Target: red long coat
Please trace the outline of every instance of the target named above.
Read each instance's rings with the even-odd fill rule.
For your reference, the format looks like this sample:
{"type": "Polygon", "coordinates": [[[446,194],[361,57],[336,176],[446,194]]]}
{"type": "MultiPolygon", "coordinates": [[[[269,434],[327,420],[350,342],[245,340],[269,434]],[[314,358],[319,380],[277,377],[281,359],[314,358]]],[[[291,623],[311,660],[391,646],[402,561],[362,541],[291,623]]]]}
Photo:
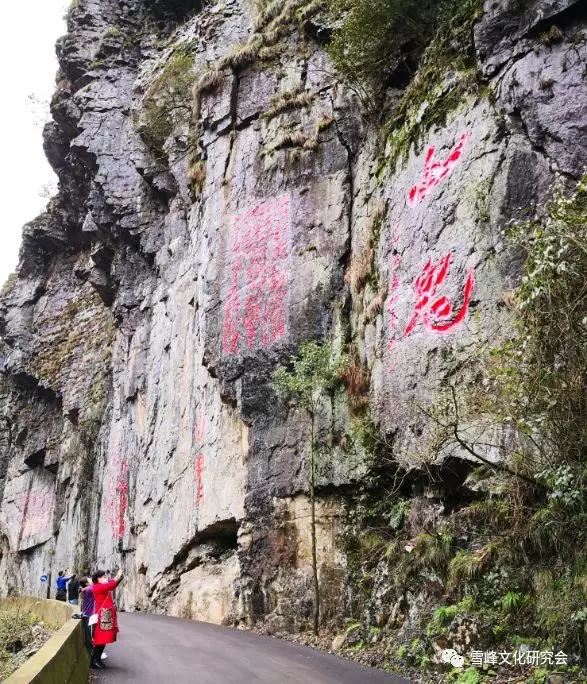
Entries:
{"type": "Polygon", "coordinates": [[[98,621],[94,627],[93,638],[93,642],[94,646],[110,644],[116,641],[118,630],[117,614],[115,605],[110,592],[114,590],[119,583],[115,580],[111,580],[106,583],[96,583],[92,585],[92,589],[95,601],[95,611],[98,615],[98,621]],[[105,616],[104,611],[111,611],[111,617],[112,629],[105,630],[101,626],[105,616]]]}

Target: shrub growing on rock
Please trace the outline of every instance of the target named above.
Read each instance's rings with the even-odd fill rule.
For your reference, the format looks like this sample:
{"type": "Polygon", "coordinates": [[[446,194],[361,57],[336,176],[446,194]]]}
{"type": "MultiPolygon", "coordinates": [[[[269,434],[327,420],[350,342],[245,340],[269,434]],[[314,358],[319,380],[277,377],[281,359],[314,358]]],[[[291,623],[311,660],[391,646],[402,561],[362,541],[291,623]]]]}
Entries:
{"type": "Polygon", "coordinates": [[[405,86],[416,71],[420,55],[433,36],[435,18],[442,3],[431,0],[333,0],[330,10],[330,20],[334,28],[333,39],[328,47],[329,54],[336,68],[353,85],[366,88],[373,92],[379,91],[382,86],[398,85],[405,86]]]}

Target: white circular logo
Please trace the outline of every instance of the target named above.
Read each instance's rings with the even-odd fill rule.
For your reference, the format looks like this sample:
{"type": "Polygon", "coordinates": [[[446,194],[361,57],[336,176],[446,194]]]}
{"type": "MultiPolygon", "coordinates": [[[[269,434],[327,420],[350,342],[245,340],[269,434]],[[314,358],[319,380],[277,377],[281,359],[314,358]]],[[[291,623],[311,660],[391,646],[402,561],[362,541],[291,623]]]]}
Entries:
{"type": "Polygon", "coordinates": [[[454,667],[458,668],[462,668],[464,665],[464,657],[459,655],[454,649],[443,649],[441,653],[441,660],[443,663],[450,664],[454,667]]]}

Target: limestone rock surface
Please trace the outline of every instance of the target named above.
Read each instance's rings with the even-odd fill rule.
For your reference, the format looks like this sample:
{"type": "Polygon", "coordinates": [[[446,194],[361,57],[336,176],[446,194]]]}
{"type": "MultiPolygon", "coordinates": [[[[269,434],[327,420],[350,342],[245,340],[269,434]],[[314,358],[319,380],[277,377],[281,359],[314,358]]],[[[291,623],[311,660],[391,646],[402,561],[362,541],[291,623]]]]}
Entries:
{"type": "MultiPolygon", "coordinates": [[[[585,82],[587,19],[584,3],[567,0],[532,0],[520,15],[519,2],[485,2],[485,13],[475,27],[475,46],[488,91],[471,96],[392,166],[382,166],[378,132],[362,117],[356,96],[336,77],[323,49],[306,26],[283,27],[280,42],[261,47],[256,64],[236,60],[234,49],[255,34],[253,3],[240,0],[154,2],[147,0],[79,0],[69,13],[67,35],[58,42],[59,82],[45,134],[45,150],[61,184],[45,213],[25,228],[19,268],[1,294],[0,590],[41,593],[40,575],[68,567],[124,567],[127,579],[117,593],[121,606],[234,625],[272,619],[276,629],[295,629],[310,623],[312,604],[308,487],[308,426],[304,414],[276,399],[270,376],[306,340],[333,337],[339,347],[350,342],[370,369],[369,403],[374,424],[394,440],[394,452],[406,468],[417,468],[427,452],[432,427],[414,406],[432,406],[438,386],[479,343],[499,337],[509,318],[503,295],[518,281],[520,262],[503,241],[507,224],[544,204],[557,172],[576,179],[587,164],[587,90],[585,82]],[[358,286],[351,269],[370,248],[371,278],[358,286]],[[303,106],[275,108],[283,94],[306,92],[303,106]],[[193,97],[191,83],[209,81],[193,97]],[[555,40],[540,38],[556,24],[555,40]],[[192,80],[187,90],[181,85],[186,69],[192,80]],[[370,246],[375,223],[379,232],[375,246],[370,246]]],[[[318,488],[318,559],[327,619],[346,611],[346,561],[340,542],[349,498],[369,473],[369,454],[343,445],[351,414],[347,400],[341,393],[320,428],[331,420],[337,439],[330,459],[320,466],[318,488]]]]}

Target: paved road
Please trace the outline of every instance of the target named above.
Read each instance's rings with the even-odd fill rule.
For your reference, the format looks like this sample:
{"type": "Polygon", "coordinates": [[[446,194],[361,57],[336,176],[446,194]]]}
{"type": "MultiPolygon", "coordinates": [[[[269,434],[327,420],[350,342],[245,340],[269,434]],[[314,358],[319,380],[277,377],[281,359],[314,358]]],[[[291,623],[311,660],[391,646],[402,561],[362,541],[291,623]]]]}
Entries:
{"type": "Polygon", "coordinates": [[[137,684],[383,684],[405,684],[406,680],[348,662],[337,657],[294,644],[237,630],[191,621],[139,613],[119,613],[120,631],[118,642],[107,648],[106,670],[97,672],[92,680],[102,684],[118,684],[131,682],[137,684]]]}

